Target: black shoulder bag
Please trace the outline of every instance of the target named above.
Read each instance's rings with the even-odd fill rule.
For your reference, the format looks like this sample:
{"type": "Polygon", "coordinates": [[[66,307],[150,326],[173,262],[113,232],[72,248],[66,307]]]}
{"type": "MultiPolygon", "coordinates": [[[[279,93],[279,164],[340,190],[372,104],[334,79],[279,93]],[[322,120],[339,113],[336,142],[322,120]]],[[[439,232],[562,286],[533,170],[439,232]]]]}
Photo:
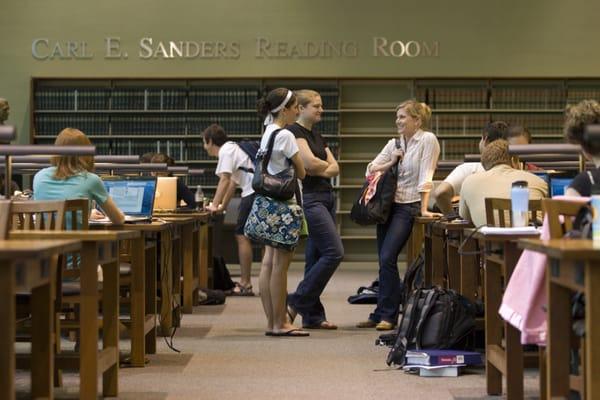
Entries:
{"type": "Polygon", "coordinates": [[[274,175],[269,174],[267,167],[271,158],[273,150],[275,138],[281,129],[273,131],[269,140],[266,151],[259,150],[256,157],[252,187],[256,193],[276,199],[284,201],[289,200],[296,194],[298,188],[297,179],[295,168],[291,165],[286,169],[274,175]]]}

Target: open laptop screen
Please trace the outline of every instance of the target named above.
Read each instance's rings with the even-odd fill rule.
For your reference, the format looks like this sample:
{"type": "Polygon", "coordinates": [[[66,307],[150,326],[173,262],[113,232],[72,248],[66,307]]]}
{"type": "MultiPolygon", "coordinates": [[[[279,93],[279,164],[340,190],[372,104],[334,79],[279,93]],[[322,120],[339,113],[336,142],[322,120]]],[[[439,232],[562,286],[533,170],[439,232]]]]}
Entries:
{"type": "Polygon", "coordinates": [[[106,188],[109,194],[118,207],[127,215],[138,216],[151,216],[153,208],[156,186],[156,177],[124,177],[122,178],[111,178],[103,181],[106,188]]]}

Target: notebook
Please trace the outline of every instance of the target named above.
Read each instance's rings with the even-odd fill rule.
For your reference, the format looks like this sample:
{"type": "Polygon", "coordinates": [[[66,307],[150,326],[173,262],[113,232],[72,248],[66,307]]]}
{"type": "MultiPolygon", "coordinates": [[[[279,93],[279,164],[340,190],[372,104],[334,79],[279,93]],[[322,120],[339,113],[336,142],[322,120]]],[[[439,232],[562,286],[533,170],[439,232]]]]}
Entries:
{"type": "Polygon", "coordinates": [[[411,365],[426,365],[430,366],[449,365],[467,364],[470,365],[481,365],[482,361],[481,354],[477,352],[473,352],[461,350],[445,350],[430,349],[426,350],[421,350],[407,351],[406,356],[406,364],[411,365]]]}
{"type": "Polygon", "coordinates": [[[165,211],[171,211],[177,209],[177,177],[158,177],[156,185],[156,193],[155,197],[154,210],[165,211]]]}
{"type": "MultiPolygon", "coordinates": [[[[118,207],[122,210],[125,215],[125,222],[151,221],[154,203],[156,187],[156,177],[151,177],[147,176],[141,177],[112,177],[104,178],[103,182],[108,193],[118,207]]],[[[95,224],[110,223],[110,220],[106,219],[95,220],[89,222],[95,224]]]]}

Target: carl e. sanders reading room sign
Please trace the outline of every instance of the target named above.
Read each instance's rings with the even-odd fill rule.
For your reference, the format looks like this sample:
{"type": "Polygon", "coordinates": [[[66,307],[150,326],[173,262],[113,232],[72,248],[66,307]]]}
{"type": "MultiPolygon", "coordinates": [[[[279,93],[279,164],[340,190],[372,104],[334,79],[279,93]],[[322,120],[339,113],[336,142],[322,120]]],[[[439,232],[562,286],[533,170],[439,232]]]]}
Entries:
{"type": "MultiPolygon", "coordinates": [[[[135,49],[131,44],[125,43],[118,37],[105,37],[102,43],[92,45],[86,41],[76,40],[55,40],[48,38],[37,38],[32,41],[32,57],[38,60],[86,60],[93,59],[99,54],[105,59],[126,60],[132,55],[144,60],[170,59],[240,59],[242,44],[238,41],[160,41],[150,37],[144,37],[139,40],[135,49]]],[[[357,41],[337,40],[285,41],[273,40],[263,37],[257,37],[254,42],[254,59],[316,59],[353,58],[366,55],[374,57],[409,58],[422,57],[439,57],[439,41],[404,40],[398,40],[381,37],[372,37],[370,49],[361,49],[357,41]]]]}

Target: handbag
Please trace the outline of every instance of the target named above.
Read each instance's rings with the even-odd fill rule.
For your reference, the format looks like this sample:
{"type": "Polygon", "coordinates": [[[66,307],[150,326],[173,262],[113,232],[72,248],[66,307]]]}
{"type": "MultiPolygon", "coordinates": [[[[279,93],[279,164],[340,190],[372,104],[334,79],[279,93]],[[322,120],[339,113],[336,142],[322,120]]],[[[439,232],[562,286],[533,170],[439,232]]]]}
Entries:
{"type": "MultiPolygon", "coordinates": [[[[363,186],[356,201],[353,204],[350,215],[351,220],[360,225],[365,225],[382,224],[387,221],[393,204],[397,188],[398,170],[398,165],[401,161],[396,165],[389,168],[378,181],[376,185],[376,191],[372,198],[367,202],[365,202],[365,195],[369,187],[368,179],[363,186]]],[[[400,140],[396,138],[396,148],[400,148],[400,140]]]]}
{"type": "Polygon", "coordinates": [[[269,174],[267,167],[271,158],[275,139],[281,128],[273,131],[269,140],[266,151],[259,150],[256,157],[252,187],[256,193],[268,197],[279,200],[289,200],[295,195],[298,186],[295,168],[291,165],[286,169],[274,175],[269,174]]]}
{"type": "Polygon", "coordinates": [[[293,251],[297,245],[300,237],[303,218],[303,213],[301,205],[293,204],[258,194],[257,193],[251,211],[244,227],[244,235],[257,242],[273,247],[293,251]]]}

